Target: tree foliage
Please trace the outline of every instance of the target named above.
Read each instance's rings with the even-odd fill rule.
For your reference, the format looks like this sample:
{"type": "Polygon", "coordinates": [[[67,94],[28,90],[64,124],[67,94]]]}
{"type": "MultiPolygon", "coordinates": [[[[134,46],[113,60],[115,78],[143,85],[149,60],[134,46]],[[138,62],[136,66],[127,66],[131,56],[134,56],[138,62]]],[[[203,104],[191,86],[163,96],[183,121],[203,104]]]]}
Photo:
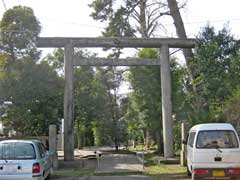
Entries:
{"type": "Polygon", "coordinates": [[[240,78],[239,69],[240,65],[239,50],[239,42],[231,35],[229,30],[226,27],[216,33],[214,27],[210,26],[206,26],[198,36],[198,45],[196,49],[195,56],[192,64],[191,64],[194,70],[194,82],[196,86],[198,93],[198,97],[194,97],[192,100],[192,106],[196,114],[192,116],[198,117],[200,121],[204,122],[209,121],[227,121],[222,117],[224,103],[229,97],[233,95],[239,84],[240,78]],[[199,99],[196,101],[193,99],[195,98],[199,99]]]}
{"type": "Polygon", "coordinates": [[[36,63],[36,60],[38,60],[39,52],[36,47],[36,39],[41,30],[39,23],[34,15],[32,9],[27,7],[17,6],[5,12],[0,24],[0,37],[1,35],[0,44],[0,101],[11,101],[12,105],[8,108],[3,120],[4,125],[8,128],[17,131],[17,133],[24,135],[47,135],[49,124],[57,124],[62,117],[62,109],[63,83],[62,79],[58,77],[54,69],[44,62],[36,63]]]}
{"type": "Polygon", "coordinates": [[[51,53],[47,54],[46,57],[43,58],[43,61],[45,61],[57,71],[57,72],[62,73],[64,70],[64,49],[60,48],[57,49],[56,49],[51,53]]]}
{"type": "MultiPolygon", "coordinates": [[[[125,107],[121,107],[122,103],[118,101],[116,91],[119,87],[121,80],[121,73],[115,74],[116,71],[111,67],[106,67],[102,68],[98,67],[76,67],[74,70],[74,105],[75,111],[74,116],[76,144],[77,148],[81,148],[85,146],[96,145],[98,146],[103,145],[109,145],[118,144],[124,141],[126,136],[125,129],[126,129],[124,120],[121,118],[125,107]]],[[[63,67],[63,63],[64,55],[62,49],[55,49],[52,54],[48,54],[43,60],[59,71],[62,71],[63,67]]],[[[75,49],[75,55],[85,58],[91,58],[97,55],[87,51],[80,49],[75,49]]]]}
{"type": "Polygon", "coordinates": [[[11,61],[15,61],[17,59],[27,56],[29,56],[35,60],[38,60],[39,57],[39,53],[36,48],[36,41],[41,29],[39,22],[36,17],[35,17],[32,9],[28,7],[22,6],[16,6],[11,9],[7,10],[4,14],[2,19],[0,23],[0,52],[2,52],[6,53],[11,57],[11,61]]]}
{"type": "Polygon", "coordinates": [[[45,63],[37,64],[30,59],[25,59],[14,63],[12,70],[10,74],[8,74],[9,78],[6,80],[1,78],[0,85],[0,99],[4,99],[13,102],[8,111],[7,115],[4,119],[4,123],[8,128],[16,130],[19,133],[25,135],[46,135],[48,132],[48,128],[49,124],[58,124],[62,117],[63,85],[63,81],[58,77],[56,73],[49,65],[45,63]]]}
{"type": "Polygon", "coordinates": [[[165,15],[169,15],[168,5],[166,1],[146,0],[125,0],[119,1],[109,0],[105,1],[101,0],[94,0],[90,5],[94,12],[90,15],[96,20],[103,21],[107,21],[108,25],[103,34],[104,36],[127,37],[137,36],[139,33],[143,37],[148,37],[152,36],[155,31],[161,26],[160,18],[165,15]]]}
{"type": "MultiPolygon", "coordinates": [[[[149,133],[152,138],[157,144],[159,152],[162,152],[162,115],[161,92],[160,67],[131,67],[130,69],[129,80],[131,84],[133,91],[130,96],[131,106],[128,113],[131,118],[129,116],[129,127],[132,133],[140,135],[139,134],[133,130],[139,131],[141,129],[144,134],[143,134],[147,142],[147,134],[149,133]]],[[[173,92],[172,90],[173,98],[173,114],[175,114],[178,120],[184,118],[184,114],[182,112],[184,105],[183,101],[185,96],[186,96],[183,90],[183,80],[185,69],[180,66],[176,63],[175,59],[171,59],[171,68],[172,82],[173,92]]],[[[143,49],[139,51],[138,56],[142,58],[158,58],[158,49],[143,49]]]]}
{"type": "Polygon", "coordinates": [[[125,102],[123,101],[119,101],[119,98],[117,94],[118,89],[120,85],[122,79],[121,72],[115,73],[117,72],[114,67],[109,67],[107,68],[97,68],[96,77],[98,83],[98,87],[102,89],[100,94],[99,92],[98,97],[99,98],[100,98],[98,101],[102,107],[98,108],[102,111],[98,114],[100,115],[99,119],[101,120],[95,122],[95,131],[99,133],[97,134],[102,134],[102,136],[98,136],[102,139],[102,143],[113,145],[116,145],[116,150],[120,143],[124,142],[125,139],[127,134],[126,133],[126,124],[122,116],[125,107],[124,105],[123,107],[121,102],[125,102]]]}

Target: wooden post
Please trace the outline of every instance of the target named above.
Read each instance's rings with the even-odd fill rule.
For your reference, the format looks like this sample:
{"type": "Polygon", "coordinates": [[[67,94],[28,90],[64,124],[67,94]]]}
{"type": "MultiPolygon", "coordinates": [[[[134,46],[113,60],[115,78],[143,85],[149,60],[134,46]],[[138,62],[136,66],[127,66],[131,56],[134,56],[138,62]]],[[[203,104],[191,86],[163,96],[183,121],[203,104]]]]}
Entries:
{"type": "Polygon", "coordinates": [[[163,131],[164,151],[164,158],[173,157],[174,154],[173,149],[173,133],[172,120],[172,116],[171,87],[171,75],[170,71],[169,54],[169,49],[168,45],[162,45],[160,50],[160,54],[161,66],[160,65],[161,73],[161,82],[162,102],[162,113],[163,131]]]}
{"type": "Polygon", "coordinates": [[[74,145],[73,126],[73,116],[74,112],[73,105],[73,48],[71,44],[72,43],[65,45],[65,57],[64,61],[65,67],[64,66],[65,74],[65,82],[64,101],[64,160],[66,161],[70,161],[74,160],[74,145]]]}
{"type": "MultiPolygon", "coordinates": [[[[182,123],[181,126],[181,140],[183,143],[183,140],[186,140],[189,127],[188,123],[182,123]]],[[[180,162],[181,166],[186,166],[186,145],[182,143],[181,153],[180,162]]]]}
{"type": "Polygon", "coordinates": [[[56,139],[57,141],[56,137],[57,139],[57,130],[56,125],[50,125],[49,128],[49,150],[52,162],[52,166],[55,171],[58,167],[58,163],[57,150],[57,144],[56,139]]]}

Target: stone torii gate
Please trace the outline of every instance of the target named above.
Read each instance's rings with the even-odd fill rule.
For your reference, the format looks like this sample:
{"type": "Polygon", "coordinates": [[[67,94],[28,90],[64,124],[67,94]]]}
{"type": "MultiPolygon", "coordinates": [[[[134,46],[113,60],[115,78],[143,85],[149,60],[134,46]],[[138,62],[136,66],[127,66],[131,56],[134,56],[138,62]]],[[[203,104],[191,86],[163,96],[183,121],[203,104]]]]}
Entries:
{"type": "Polygon", "coordinates": [[[195,39],[163,38],[90,38],[76,38],[54,37],[42,37],[38,39],[37,46],[41,48],[48,48],[52,47],[56,48],[60,48],[64,47],[65,53],[65,69],[64,67],[65,79],[64,104],[64,160],[69,161],[74,160],[74,141],[73,124],[74,120],[73,91],[73,70],[74,66],[136,66],[155,65],[160,66],[161,74],[162,111],[163,131],[164,153],[164,157],[171,157],[174,155],[173,146],[173,138],[172,115],[171,83],[170,67],[169,60],[169,48],[194,48],[195,44],[195,39]],[[105,48],[109,48],[113,47],[120,48],[160,48],[160,59],[140,59],[136,58],[124,59],[107,59],[103,58],[87,59],[81,59],[74,55],[74,47],[88,48],[92,47],[105,48]]]}

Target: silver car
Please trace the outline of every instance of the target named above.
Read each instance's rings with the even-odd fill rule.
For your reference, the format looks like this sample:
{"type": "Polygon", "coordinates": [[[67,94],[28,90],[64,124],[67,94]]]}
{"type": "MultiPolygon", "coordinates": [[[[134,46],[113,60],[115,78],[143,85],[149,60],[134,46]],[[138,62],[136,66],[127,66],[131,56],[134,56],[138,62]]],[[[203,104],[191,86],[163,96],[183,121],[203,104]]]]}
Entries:
{"type": "Polygon", "coordinates": [[[50,159],[49,154],[46,150],[44,146],[40,141],[34,140],[6,140],[0,142],[0,180],[44,180],[49,179],[52,171],[52,168],[50,159]]]}

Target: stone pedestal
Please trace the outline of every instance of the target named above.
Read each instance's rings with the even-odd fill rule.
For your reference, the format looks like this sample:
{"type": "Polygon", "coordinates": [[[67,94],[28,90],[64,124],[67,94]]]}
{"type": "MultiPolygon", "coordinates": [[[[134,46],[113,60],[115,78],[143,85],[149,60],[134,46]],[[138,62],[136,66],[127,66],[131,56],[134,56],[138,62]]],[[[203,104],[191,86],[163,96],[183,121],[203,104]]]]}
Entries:
{"type": "Polygon", "coordinates": [[[56,142],[57,138],[56,140],[57,136],[57,130],[56,125],[50,125],[49,128],[49,151],[52,163],[53,170],[56,170],[58,167],[58,163],[57,148],[57,140],[56,142]]]}

